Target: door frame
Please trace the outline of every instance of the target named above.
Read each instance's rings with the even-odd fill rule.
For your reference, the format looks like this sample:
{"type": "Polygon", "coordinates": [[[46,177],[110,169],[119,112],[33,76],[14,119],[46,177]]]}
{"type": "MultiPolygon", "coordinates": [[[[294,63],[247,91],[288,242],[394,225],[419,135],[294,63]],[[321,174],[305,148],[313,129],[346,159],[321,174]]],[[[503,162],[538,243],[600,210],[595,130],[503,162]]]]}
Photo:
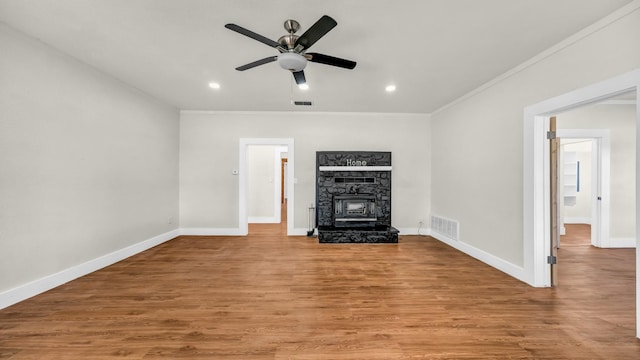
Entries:
{"type": "Polygon", "coordinates": [[[280,192],[280,204],[284,204],[285,200],[287,197],[285,193],[286,189],[286,181],[285,177],[287,173],[288,159],[286,158],[282,158],[281,156],[280,161],[280,176],[281,180],[279,192],[280,192]]]}
{"type": "Polygon", "coordinates": [[[288,150],[286,146],[279,146],[275,148],[274,157],[274,168],[273,172],[274,186],[274,199],[273,199],[275,223],[281,223],[282,221],[281,215],[282,211],[282,204],[281,199],[284,183],[287,180],[282,177],[281,169],[282,153],[286,153],[288,150]]]}
{"type": "MultiPolygon", "coordinates": [[[[248,189],[248,182],[247,161],[246,157],[248,147],[252,145],[263,145],[286,146],[288,150],[288,169],[287,180],[288,184],[287,193],[288,202],[287,203],[287,236],[294,235],[294,189],[295,185],[294,178],[294,138],[240,138],[239,145],[239,189],[238,193],[239,199],[239,205],[238,222],[241,235],[248,235],[248,199],[247,195],[248,189]]],[[[279,206],[279,201],[276,202],[279,206]]]]}
{"type": "Polygon", "coordinates": [[[592,204],[591,217],[591,244],[594,246],[604,248],[610,247],[610,204],[611,200],[610,189],[610,150],[611,146],[610,133],[610,129],[561,129],[557,131],[557,137],[561,139],[588,139],[592,140],[591,158],[591,200],[592,204]]]}
{"type": "MultiPolygon", "coordinates": [[[[547,258],[550,246],[549,203],[549,158],[546,134],[549,128],[549,116],[555,114],[628,92],[636,91],[636,188],[640,190],[640,105],[640,68],[627,73],[587,86],[524,108],[523,127],[523,246],[524,269],[525,281],[533,286],[540,287],[550,287],[550,276],[547,258]]],[[[636,294],[640,294],[640,242],[637,236],[636,241],[636,294]]],[[[640,234],[640,191],[636,191],[636,234],[640,234]]],[[[636,296],[636,336],[640,338],[640,296],[636,296]]]]}

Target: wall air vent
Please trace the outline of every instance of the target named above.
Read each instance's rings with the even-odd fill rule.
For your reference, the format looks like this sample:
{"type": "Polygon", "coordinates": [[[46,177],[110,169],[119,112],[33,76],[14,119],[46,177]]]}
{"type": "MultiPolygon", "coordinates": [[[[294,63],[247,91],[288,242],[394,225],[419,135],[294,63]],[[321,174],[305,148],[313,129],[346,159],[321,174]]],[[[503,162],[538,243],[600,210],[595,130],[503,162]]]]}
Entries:
{"type": "Polygon", "coordinates": [[[310,101],[293,101],[293,105],[298,106],[312,106],[312,102],[310,101]]]}
{"type": "Polygon", "coordinates": [[[431,215],[431,231],[446,237],[452,240],[458,240],[459,234],[459,222],[455,220],[448,219],[443,217],[431,215]]]}

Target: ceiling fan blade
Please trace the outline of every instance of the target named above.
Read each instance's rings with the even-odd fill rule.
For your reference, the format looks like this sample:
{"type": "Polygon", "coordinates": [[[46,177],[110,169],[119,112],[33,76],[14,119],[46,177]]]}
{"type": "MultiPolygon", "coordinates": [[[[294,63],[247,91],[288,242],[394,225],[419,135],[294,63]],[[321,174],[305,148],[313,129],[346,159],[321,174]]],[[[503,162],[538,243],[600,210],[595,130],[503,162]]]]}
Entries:
{"type": "Polygon", "coordinates": [[[231,30],[239,33],[246,36],[263,43],[271,47],[277,48],[281,45],[275,41],[258,34],[240,26],[235,24],[230,23],[225,25],[225,27],[231,30]]]}
{"type": "Polygon", "coordinates": [[[304,33],[298,38],[296,42],[296,46],[300,45],[305,49],[309,48],[332,29],[337,26],[337,22],[332,18],[326,15],[324,15],[315,23],[304,33]]]}
{"type": "Polygon", "coordinates": [[[309,61],[318,63],[340,67],[350,69],[354,69],[356,65],[356,62],[344,59],[322,54],[316,53],[306,53],[305,55],[309,61]]]}
{"type": "Polygon", "coordinates": [[[236,70],[241,71],[243,71],[254,67],[272,62],[277,60],[278,56],[272,56],[270,57],[264,58],[247,64],[236,68],[236,70]]]}
{"type": "Polygon", "coordinates": [[[292,72],[294,77],[297,84],[298,85],[304,84],[306,83],[306,79],[303,70],[296,72],[292,72]]]}

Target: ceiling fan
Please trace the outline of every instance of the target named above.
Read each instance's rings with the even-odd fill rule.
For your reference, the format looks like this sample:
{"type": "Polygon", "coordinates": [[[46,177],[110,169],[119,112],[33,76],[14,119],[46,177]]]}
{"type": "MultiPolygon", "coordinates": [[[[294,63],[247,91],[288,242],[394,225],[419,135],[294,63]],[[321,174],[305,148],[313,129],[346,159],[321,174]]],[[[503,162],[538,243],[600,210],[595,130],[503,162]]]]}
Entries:
{"type": "Polygon", "coordinates": [[[280,54],[276,56],[272,56],[261,59],[236,68],[240,72],[261,65],[276,61],[283,69],[291,71],[295,80],[298,85],[305,84],[306,82],[304,71],[308,61],[349,69],[353,69],[356,65],[356,62],[331,56],[318,53],[306,53],[308,49],[337,25],[337,22],[331,17],[324,15],[305,32],[299,36],[294,34],[300,29],[300,24],[294,20],[285,20],[284,27],[288,34],[279,38],[277,42],[249,30],[233,23],[226,24],[225,27],[246,36],[263,43],[278,50],[280,54]]]}

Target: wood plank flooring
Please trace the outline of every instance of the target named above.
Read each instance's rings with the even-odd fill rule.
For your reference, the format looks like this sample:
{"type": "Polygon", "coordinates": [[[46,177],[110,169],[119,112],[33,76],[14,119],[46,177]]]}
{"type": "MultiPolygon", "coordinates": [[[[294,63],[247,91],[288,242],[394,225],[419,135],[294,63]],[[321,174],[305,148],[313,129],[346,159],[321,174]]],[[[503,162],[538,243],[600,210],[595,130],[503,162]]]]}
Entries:
{"type": "Polygon", "coordinates": [[[307,359],[640,359],[640,341],[635,338],[635,254],[633,249],[600,250],[589,246],[568,246],[560,249],[560,288],[536,289],[518,281],[427,236],[401,236],[399,244],[376,245],[364,244],[318,244],[316,238],[285,236],[286,225],[251,225],[248,237],[181,237],[33,298],[0,311],[0,359],[307,359]]]}
{"type": "Polygon", "coordinates": [[[591,243],[591,226],[588,224],[565,224],[566,231],[566,235],[561,236],[560,246],[589,246],[591,243]]]}

